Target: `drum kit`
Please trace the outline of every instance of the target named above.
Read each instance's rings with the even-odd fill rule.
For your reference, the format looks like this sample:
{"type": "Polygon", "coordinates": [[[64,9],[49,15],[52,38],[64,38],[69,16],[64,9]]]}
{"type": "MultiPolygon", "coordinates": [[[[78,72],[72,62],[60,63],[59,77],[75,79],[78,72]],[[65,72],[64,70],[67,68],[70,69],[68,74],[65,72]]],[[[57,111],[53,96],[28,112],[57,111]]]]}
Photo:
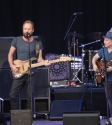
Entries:
{"type": "Polygon", "coordinates": [[[94,73],[92,65],[92,60],[93,56],[97,53],[97,50],[93,50],[89,49],[90,50],[85,50],[85,46],[86,46],[99,42],[104,38],[102,37],[106,34],[103,32],[93,32],[91,33],[90,33],[86,36],[88,37],[95,40],[95,41],[87,43],[88,44],[81,44],[77,49],[77,43],[75,42],[75,38],[83,38],[85,37],[79,34],[75,33],[75,35],[74,37],[74,33],[68,33],[68,52],[71,56],[72,55],[71,52],[71,45],[73,45],[72,46],[74,50],[74,52],[72,58],[73,62],[71,62],[72,77],[71,80],[72,81],[78,82],[77,81],[80,83],[85,83],[86,81],[86,83],[91,81],[92,83],[97,84],[96,82],[94,73]],[[77,55],[79,56],[74,56],[77,54],[75,54],[77,50],[79,50],[80,47],[81,49],[81,54],[82,52],[81,56],[77,55]],[[73,41],[72,44],[71,44],[70,45],[70,40],[73,41]],[[72,36],[72,39],[70,39],[70,36],[72,36]]]}

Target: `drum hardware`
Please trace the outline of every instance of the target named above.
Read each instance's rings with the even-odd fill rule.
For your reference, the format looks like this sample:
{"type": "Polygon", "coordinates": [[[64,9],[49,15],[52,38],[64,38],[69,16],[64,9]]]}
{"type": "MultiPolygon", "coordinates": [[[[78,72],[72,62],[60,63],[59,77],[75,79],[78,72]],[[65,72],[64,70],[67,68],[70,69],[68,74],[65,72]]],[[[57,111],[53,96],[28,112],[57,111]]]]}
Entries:
{"type": "Polygon", "coordinates": [[[78,75],[79,75],[79,73],[81,70],[81,62],[75,62],[75,65],[74,62],[71,62],[71,69],[73,70],[72,74],[73,76],[71,80],[72,81],[76,82],[77,81],[80,83],[82,83],[78,75]]]}
{"type": "MultiPolygon", "coordinates": [[[[77,33],[75,32],[74,33],[68,33],[67,40],[68,41],[68,53],[71,54],[70,41],[72,41],[73,43],[72,45],[73,45],[73,54],[74,54],[74,56],[72,57],[73,62],[72,65],[74,65],[75,64],[75,66],[73,66],[74,67],[72,71],[73,71],[73,74],[72,74],[74,78],[70,79],[70,81],[73,81],[74,80],[74,84],[76,81],[79,81],[81,83],[83,82],[80,80],[80,78],[78,78],[77,74],[78,75],[78,71],[76,71],[76,67],[75,66],[78,66],[79,67],[79,65],[81,65],[81,64],[79,64],[82,61],[82,57],[81,56],[76,56],[77,53],[75,55],[75,46],[77,47],[78,46],[76,42],[78,42],[78,40],[76,40],[76,42],[75,42],[75,37],[77,37],[77,33]]],[[[83,38],[84,37],[78,34],[78,37],[82,37],[83,38]]],[[[78,49],[76,48],[76,50],[78,49]]],[[[77,51],[76,52],[77,52],[77,51]]]]}
{"type": "MultiPolygon", "coordinates": [[[[72,26],[78,15],[78,13],[74,14],[76,15],[72,14],[71,17],[74,15],[74,17],[72,21],[71,20],[73,18],[70,18],[70,22],[69,21],[68,29],[65,35],[64,40],[65,40],[67,36],[68,46],[68,50],[69,54],[71,54],[70,45],[70,36],[72,36],[74,43],[73,41],[74,45],[73,48],[74,46],[74,58],[75,56],[75,44],[76,46],[75,41],[75,39],[76,37],[85,38],[81,35],[76,33],[76,31],[71,33],[69,32],[72,26]]],[[[77,75],[74,75],[74,79],[76,76],[77,75]]],[[[74,65],[75,63],[75,58],[74,60],[74,65]]],[[[75,73],[75,69],[74,67],[74,71],[75,73]]]]}
{"type": "Polygon", "coordinates": [[[84,62],[85,52],[84,47],[91,44],[102,41],[99,39],[100,40],[96,40],[92,42],[85,44],[81,44],[81,46],[78,46],[82,48],[82,83],[84,83],[84,72],[85,66],[84,62]]]}

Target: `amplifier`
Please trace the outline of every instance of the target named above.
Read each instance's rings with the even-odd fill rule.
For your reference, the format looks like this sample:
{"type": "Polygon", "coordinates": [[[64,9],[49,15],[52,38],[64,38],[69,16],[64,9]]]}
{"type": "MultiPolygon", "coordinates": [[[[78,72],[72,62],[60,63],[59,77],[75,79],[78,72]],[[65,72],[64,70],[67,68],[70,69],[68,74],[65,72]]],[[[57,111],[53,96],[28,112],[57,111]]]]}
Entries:
{"type": "Polygon", "coordinates": [[[68,86],[68,80],[63,80],[59,81],[50,81],[50,86],[55,87],[68,86]]]}

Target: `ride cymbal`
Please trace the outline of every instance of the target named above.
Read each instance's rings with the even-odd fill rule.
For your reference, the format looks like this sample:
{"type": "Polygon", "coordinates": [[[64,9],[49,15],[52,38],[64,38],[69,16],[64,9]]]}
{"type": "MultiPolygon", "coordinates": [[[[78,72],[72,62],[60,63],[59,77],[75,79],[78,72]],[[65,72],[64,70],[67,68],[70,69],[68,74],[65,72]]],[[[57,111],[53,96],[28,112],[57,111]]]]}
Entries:
{"type": "Polygon", "coordinates": [[[100,40],[104,38],[103,37],[105,34],[105,32],[91,32],[93,33],[89,33],[87,36],[92,39],[96,40],[100,40]]]}
{"type": "Polygon", "coordinates": [[[72,32],[70,32],[67,34],[71,36],[75,34],[75,37],[78,38],[84,38],[84,36],[80,34],[72,32]]]}

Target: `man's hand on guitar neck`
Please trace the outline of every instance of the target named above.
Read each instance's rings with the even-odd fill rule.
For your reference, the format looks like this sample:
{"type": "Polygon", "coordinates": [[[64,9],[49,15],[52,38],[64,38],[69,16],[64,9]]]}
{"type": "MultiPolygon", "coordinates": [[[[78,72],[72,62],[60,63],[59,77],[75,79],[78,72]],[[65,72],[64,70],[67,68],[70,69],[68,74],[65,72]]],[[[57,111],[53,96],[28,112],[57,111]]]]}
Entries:
{"type": "Polygon", "coordinates": [[[44,60],[45,66],[48,66],[52,64],[48,61],[50,60],[44,60]]]}
{"type": "Polygon", "coordinates": [[[40,63],[42,63],[40,62],[44,63],[45,66],[48,66],[52,64],[48,61],[50,60],[46,60],[42,59],[37,61],[40,63]]]}

